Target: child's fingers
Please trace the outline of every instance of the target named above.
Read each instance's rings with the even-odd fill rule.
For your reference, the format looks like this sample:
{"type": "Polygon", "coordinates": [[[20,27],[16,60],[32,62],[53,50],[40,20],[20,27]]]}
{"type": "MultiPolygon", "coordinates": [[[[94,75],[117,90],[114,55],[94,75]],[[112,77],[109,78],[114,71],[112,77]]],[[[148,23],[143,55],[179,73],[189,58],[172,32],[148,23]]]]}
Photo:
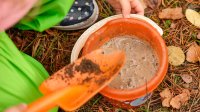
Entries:
{"type": "Polygon", "coordinates": [[[16,106],[15,106],[8,109],[3,112],[24,112],[26,110],[27,106],[26,104],[21,104],[16,106]]]}
{"type": "Polygon", "coordinates": [[[133,10],[134,8],[134,10],[137,14],[144,15],[144,9],[141,3],[137,0],[131,0],[131,6],[133,10]]]}
{"type": "Polygon", "coordinates": [[[129,0],[119,0],[120,3],[122,8],[122,13],[125,18],[129,18],[130,17],[131,9],[131,5],[129,0]]]}

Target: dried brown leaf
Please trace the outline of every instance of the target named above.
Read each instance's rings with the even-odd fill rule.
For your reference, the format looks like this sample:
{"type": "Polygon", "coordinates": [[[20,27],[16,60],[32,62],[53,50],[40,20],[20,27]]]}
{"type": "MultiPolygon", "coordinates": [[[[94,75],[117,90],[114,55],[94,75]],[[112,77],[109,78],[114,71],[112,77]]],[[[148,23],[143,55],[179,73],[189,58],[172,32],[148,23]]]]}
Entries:
{"type": "Polygon", "coordinates": [[[185,60],[185,55],[181,48],[179,47],[171,46],[166,47],[168,48],[168,52],[169,62],[171,65],[178,66],[182,64],[185,60]]]}
{"type": "Polygon", "coordinates": [[[162,106],[165,107],[170,107],[170,101],[172,97],[172,93],[170,92],[169,88],[164,89],[161,93],[160,91],[160,95],[162,99],[162,106]]]}
{"type": "Polygon", "coordinates": [[[167,88],[165,89],[161,92],[160,93],[161,98],[172,98],[172,94],[169,89],[170,88],[167,88]]]}
{"type": "Polygon", "coordinates": [[[182,12],[182,8],[165,8],[167,9],[163,9],[162,12],[159,12],[159,18],[164,19],[173,19],[174,20],[183,18],[184,16],[182,12]]]}
{"type": "Polygon", "coordinates": [[[193,43],[188,49],[188,51],[186,55],[186,60],[189,62],[196,63],[196,62],[200,61],[200,46],[197,45],[197,43],[193,43]]]}
{"type": "Polygon", "coordinates": [[[188,97],[187,93],[183,93],[178,95],[180,98],[181,105],[182,104],[188,103],[187,102],[189,99],[189,95],[188,97]]]}
{"type": "Polygon", "coordinates": [[[190,94],[189,90],[185,89],[184,89],[181,94],[180,94],[176,96],[171,99],[170,104],[173,108],[178,109],[180,109],[182,105],[186,104],[190,98],[190,94]]]}
{"type": "Polygon", "coordinates": [[[184,75],[181,75],[182,80],[188,84],[192,82],[193,81],[192,76],[187,74],[182,74],[184,75]]]}
{"type": "Polygon", "coordinates": [[[170,104],[171,98],[165,98],[162,102],[162,106],[165,107],[170,107],[170,104]]]}
{"type": "Polygon", "coordinates": [[[152,9],[158,8],[161,4],[162,0],[144,0],[145,4],[148,4],[146,5],[152,9]]]}
{"type": "Polygon", "coordinates": [[[181,105],[180,98],[179,96],[176,96],[172,98],[170,102],[170,104],[173,108],[178,109],[180,109],[181,105]]]}
{"type": "Polygon", "coordinates": [[[182,93],[186,93],[190,99],[190,91],[188,89],[184,89],[183,88],[182,93]]]}

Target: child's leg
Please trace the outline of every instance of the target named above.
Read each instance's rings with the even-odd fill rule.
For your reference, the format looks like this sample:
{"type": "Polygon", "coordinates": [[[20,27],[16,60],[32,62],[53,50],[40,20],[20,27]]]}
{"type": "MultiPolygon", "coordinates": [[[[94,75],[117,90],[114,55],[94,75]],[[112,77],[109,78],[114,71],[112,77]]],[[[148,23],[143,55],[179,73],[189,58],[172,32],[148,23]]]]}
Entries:
{"type": "Polygon", "coordinates": [[[48,74],[41,64],[29,56],[19,51],[18,50],[8,36],[3,32],[1,33],[0,34],[0,111],[2,112],[4,109],[17,104],[22,103],[29,103],[33,101],[42,96],[43,95],[39,92],[38,87],[44,79],[48,78],[48,74]]]}

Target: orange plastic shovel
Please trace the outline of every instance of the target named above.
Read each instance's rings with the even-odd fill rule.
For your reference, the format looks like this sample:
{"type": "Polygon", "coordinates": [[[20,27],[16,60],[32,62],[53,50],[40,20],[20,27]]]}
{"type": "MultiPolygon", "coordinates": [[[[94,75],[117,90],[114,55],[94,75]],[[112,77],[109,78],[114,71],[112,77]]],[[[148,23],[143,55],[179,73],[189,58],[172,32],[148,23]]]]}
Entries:
{"type": "Polygon", "coordinates": [[[51,76],[45,81],[41,84],[40,89],[40,90],[44,95],[43,97],[34,102],[29,105],[27,110],[25,111],[28,112],[44,112],[56,106],[59,106],[66,111],[71,111],[75,110],[81,106],[85,103],[102,89],[109,83],[111,82],[114,77],[115,77],[122,67],[124,63],[125,59],[125,54],[121,51],[114,51],[106,52],[102,50],[97,50],[79,59],[73,63],[63,68],[51,76]]]}

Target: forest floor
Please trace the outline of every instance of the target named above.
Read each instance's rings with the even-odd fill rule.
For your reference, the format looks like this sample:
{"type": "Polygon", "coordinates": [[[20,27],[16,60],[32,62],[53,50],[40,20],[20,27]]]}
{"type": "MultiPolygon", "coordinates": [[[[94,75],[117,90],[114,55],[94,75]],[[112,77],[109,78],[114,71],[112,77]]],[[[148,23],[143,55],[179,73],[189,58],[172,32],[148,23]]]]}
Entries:
{"type": "MultiPolygon", "coordinates": [[[[163,81],[160,85],[154,92],[151,98],[143,105],[137,108],[128,110],[124,110],[119,108],[114,107],[105,100],[102,96],[98,94],[87,103],[78,110],[76,111],[83,112],[135,112],[179,112],[195,112],[200,111],[200,89],[199,85],[200,81],[200,63],[190,63],[186,61],[180,66],[176,67],[169,65],[168,73],[163,81]],[[190,90],[190,98],[188,102],[183,106],[179,109],[167,108],[162,106],[162,101],[159,93],[165,89],[165,88],[169,88],[173,95],[177,95],[180,94],[183,88],[190,90]],[[188,74],[192,76],[193,80],[192,82],[188,84],[183,81],[181,77],[184,74],[188,74]]],[[[21,51],[26,53],[30,55],[37,60],[43,64],[47,71],[51,74],[60,69],[64,66],[70,63],[70,57],[72,49],[75,43],[80,36],[86,29],[75,31],[60,31],[56,29],[49,29],[41,33],[33,31],[24,31],[13,28],[7,31],[10,36],[16,45],[21,51]]],[[[176,20],[164,19],[160,19],[157,14],[163,9],[170,7],[183,7],[183,14],[188,7],[188,6],[197,4],[197,2],[193,2],[189,3],[184,0],[163,0],[161,5],[157,8],[153,9],[147,8],[145,11],[145,16],[149,17],[159,25],[164,31],[163,38],[168,46],[172,46],[171,45],[179,47],[186,53],[190,45],[194,42],[200,44],[200,40],[197,39],[197,35],[199,30],[188,21],[187,21],[186,17],[176,20]],[[172,24],[175,25],[172,28],[172,24]]],[[[111,6],[106,3],[105,0],[97,0],[100,12],[98,20],[114,15],[114,11],[112,10],[111,6]]]]}

